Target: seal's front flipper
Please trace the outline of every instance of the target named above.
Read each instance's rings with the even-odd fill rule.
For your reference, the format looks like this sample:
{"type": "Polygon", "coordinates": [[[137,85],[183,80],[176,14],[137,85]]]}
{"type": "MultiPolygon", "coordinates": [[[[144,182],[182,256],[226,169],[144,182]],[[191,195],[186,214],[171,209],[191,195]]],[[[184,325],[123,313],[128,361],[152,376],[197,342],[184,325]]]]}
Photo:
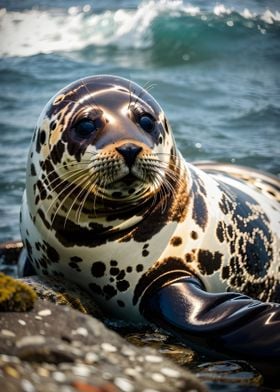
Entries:
{"type": "Polygon", "coordinates": [[[191,277],[185,277],[160,289],[141,302],[141,310],[146,319],[171,332],[182,340],[187,340],[189,344],[193,343],[200,346],[217,353],[223,353],[239,359],[245,358],[263,362],[269,361],[280,364],[280,305],[273,303],[264,303],[238,293],[209,293],[204,291],[199,281],[191,277]]]}

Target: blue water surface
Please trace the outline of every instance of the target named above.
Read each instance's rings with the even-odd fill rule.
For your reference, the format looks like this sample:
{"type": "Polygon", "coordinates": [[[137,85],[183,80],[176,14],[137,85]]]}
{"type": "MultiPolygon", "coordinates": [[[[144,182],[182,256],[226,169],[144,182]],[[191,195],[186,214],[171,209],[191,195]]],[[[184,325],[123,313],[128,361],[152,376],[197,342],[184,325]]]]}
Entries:
{"type": "Polygon", "coordinates": [[[218,2],[202,0],[191,3],[184,1],[166,1],[64,0],[51,1],[39,0],[0,0],[0,144],[0,242],[19,238],[18,216],[25,180],[25,167],[28,148],[36,121],[44,105],[58,90],[74,80],[88,75],[104,73],[115,74],[129,78],[144,86],[152,86],[151,92],[163,107],[173,128],[179,147],[187,160],[216,160],[248,165],[280,175],[280,133],[279,129],[280,107],[280,1],[252,0],[218,2]]]}

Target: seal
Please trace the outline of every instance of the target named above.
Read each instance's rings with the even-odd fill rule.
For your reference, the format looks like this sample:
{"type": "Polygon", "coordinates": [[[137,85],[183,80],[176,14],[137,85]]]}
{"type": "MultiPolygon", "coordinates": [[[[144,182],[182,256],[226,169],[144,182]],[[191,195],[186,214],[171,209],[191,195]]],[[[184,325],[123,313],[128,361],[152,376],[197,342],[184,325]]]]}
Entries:
{"type": "Polygon", "coordinates": [[[176,146],[172,130],[163,110],[152,96],[137,84],[123,78],[107,75],[101,75],[81,79],[64,88],[49,101],[41,114],[33,137],[28,160],[26,185],[21,212],[21,232],[30,263],[39,275],[57,276],[72,281],[85,288],[111,317],[136,322],[148,320],[180,336],[194,341],[204,339],[204,344],[236,355],[243,354],[265,358],[279,359],[279,324],[280,276],[279,253],[280,213],[280,184],[278,178],[246,167],[214,163],[191,164],[186,162],[176,146]]]}

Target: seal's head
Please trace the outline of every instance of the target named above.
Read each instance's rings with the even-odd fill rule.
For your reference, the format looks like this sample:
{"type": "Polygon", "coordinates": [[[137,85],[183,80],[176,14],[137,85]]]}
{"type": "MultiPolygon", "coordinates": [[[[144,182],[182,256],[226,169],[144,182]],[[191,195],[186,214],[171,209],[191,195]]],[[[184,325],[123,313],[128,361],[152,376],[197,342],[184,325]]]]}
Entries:
{"type": "Polygon", "coordinates": [[[170,168],[174,146],[174,142],[166,119],[162,110],[159,105],[149,93],[138,85],[123,78],[106,75],[100,75],[79,80],[71,84],[59,92],[46,106],[40,118],[35,136],[36,140],[36,152],[41,155],[49,185],[58,192],[64,188],[68,189],[68,201],[71,202],[71,195],[78,197],[79,203],[86,203],[93,194],[95,199],[95,206],[98,201],[122,204],[141,203],[156,194],[171,172],[170,168]]]}

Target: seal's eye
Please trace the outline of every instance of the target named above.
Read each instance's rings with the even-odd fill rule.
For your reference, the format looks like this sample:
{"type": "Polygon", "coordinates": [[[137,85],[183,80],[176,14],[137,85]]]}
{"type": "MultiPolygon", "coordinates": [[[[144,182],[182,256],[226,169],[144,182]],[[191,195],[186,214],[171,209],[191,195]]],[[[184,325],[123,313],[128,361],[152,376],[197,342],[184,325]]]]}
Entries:
{"type": "Polygon", "coordinates": [[[152,132],[155,126],[155,119],[151,116],[148,114],[143,114],[138,117],[138,122],[142,129],[149,133],[152,132]]]}
{"type": "Polygon", "coordinates": [[[93,120],[87,118],[80,120],[75,126],[75,131],[78,136],[82,138],[87,138],[89,137],[100,128],[99,123],[98,125],[98,120],[93,120]]]}

